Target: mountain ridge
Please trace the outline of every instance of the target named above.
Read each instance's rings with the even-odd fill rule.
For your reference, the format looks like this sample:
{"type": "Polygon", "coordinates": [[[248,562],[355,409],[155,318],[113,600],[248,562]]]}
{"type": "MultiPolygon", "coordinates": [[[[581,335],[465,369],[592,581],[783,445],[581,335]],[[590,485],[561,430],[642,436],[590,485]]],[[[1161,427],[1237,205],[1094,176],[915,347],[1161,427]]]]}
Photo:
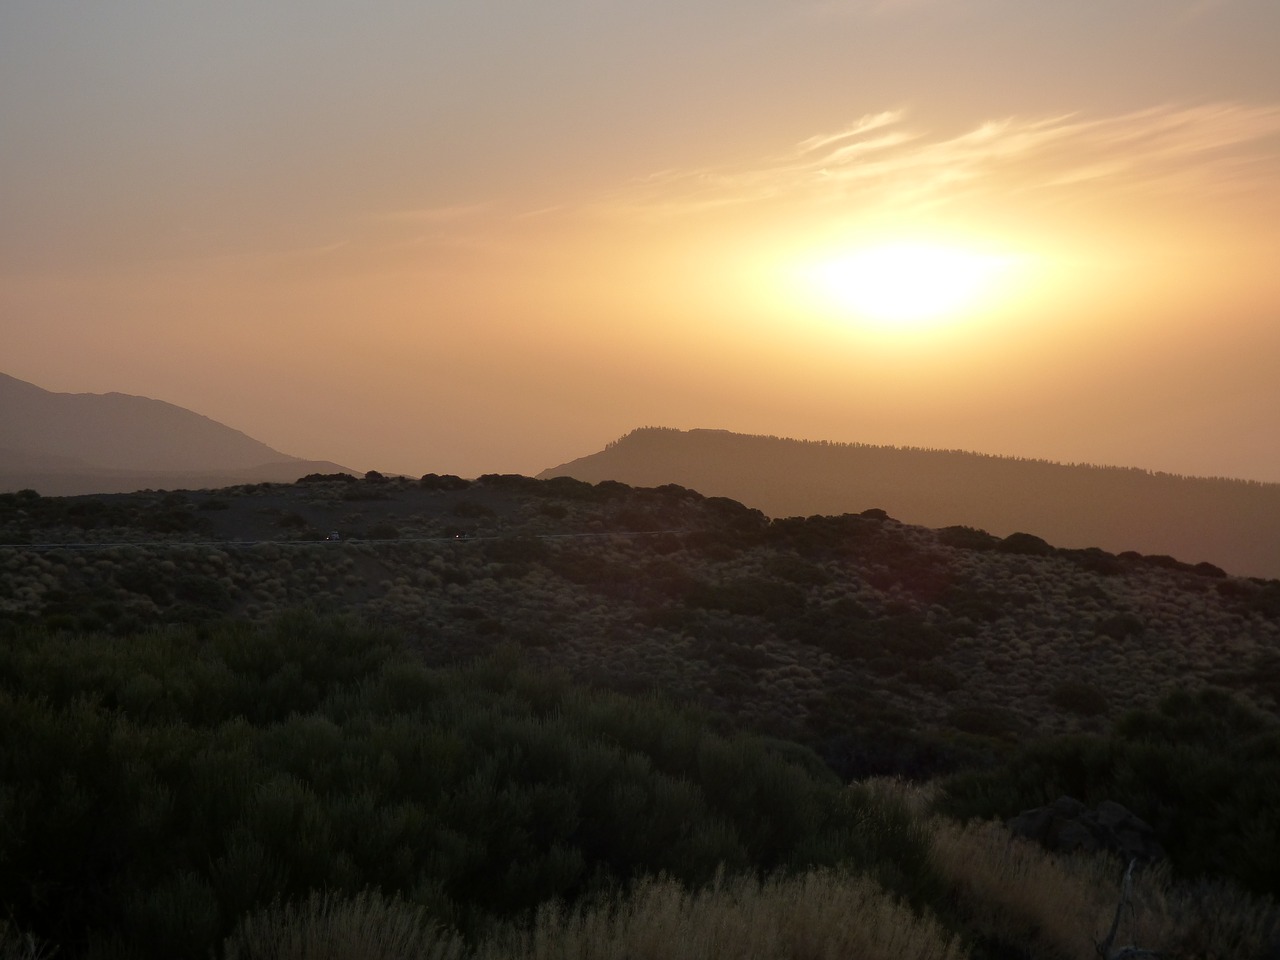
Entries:
{"type": "Polygon", "coordinates": [[[960,451],[807,441],[713,430],[648,427],[633,431],[598,452],[543,471],[539,477],[569,476],[591,482],[610,479],[644,487],[675,483],[710,495],[727,496],[776,517],[846,513],[878,506],[906,522],[935,527],[966,524],[1003,536],[1027,530],[1063,546],[1172,555],[1186,561],[1208,561],[1240,574],[1280,578],[1280,484],[1157,473],[1139,468],[1069,464],[960,451]]]}
{"type": "Polygon", "coordinates": [[[57,393],[0,373],[0,490],[31,488],[50,495],[125,492],[136,489],[217,486],[243,482],[291,480],[309,473],[349,470],[331,462],[306,460],[283,453],[225,424],[166,401],[122,393],[57,393]]]}

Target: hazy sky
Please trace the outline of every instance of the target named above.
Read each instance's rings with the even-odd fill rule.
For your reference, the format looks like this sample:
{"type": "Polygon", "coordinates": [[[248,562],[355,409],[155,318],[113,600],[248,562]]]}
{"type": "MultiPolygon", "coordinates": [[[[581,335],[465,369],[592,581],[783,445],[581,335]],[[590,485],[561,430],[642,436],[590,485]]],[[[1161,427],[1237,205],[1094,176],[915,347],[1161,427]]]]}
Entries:
{"type": "Polygon", "coordinates": [[[57,391],[137,393],[190,407],[292,454],[401,473],[533,472],[595,450],[636,426],[712,427],[807,438],[928,446],[1280,481],[1280,4],[1273,0],[409,0],[120,0],[107,4],[4,0],[0,5],[0,371],[57,391]]]}

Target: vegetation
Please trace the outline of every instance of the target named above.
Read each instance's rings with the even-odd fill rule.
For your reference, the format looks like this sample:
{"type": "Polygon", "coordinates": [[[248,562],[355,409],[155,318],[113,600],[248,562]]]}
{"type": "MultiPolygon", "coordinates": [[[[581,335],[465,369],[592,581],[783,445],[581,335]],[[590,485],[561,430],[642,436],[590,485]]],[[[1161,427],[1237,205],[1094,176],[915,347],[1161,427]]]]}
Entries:
{"type": "MultiPolygon", "coordinates": [[[[544,472],[543,476],[567,473],[585,480],[615,479],[640,486],[675,481],[708,493],[732,497],[776,517],[842,514],[874,504],[914,523],[936,526],[967,524],[1006,534],[1024,530],[1054,543],[1175,555],[1183,561],[1211,560],[1233,572],[1280,578],[1280,484],[1221,478],[1196,478],[1136,469],[996,456],[952,450],[809,441],[701,429],[650,428],[636,429],[599,452],[544,472]]],[[[1024,540],[1009,547],[1034,550],[1035,540],[1024,540]]]]}
{"type": "Polygon", "coordinates": [[[0,494],[0,621],[128,635],[160,623],[193,625],[231,619],[266,624],[285,610],[307,607],[322,615],[347,614],[405,630],[430,663],[445,665],[487,655],[506,642],[521,646],[530,663],[594,685],[637,693],[652,691],[730,717],[735,725],[810,745],[845,779],[877,774],[937,775],[1003,756],[1019,739],[1075,732],[1101,733],[1130,707],[1151,707],[1177,686],[1221,686],[1267,712],[1275,709],[1280,648],[1280,582],[1220,576],[1163,558],[1056,549],[1033,537],[996,538],[964,527],[934,531],[899,524],[875,509],[856,516],[769,519],[739,504],[672,486],[639,491],[620,484],[494,476],[468,480],[430,475],[419,480],[316,475],[294,485],[256,484],[221,490],[66,498],[0,494]]]}
{"type": "Polygon", "coordinates": [[[1060,795],[1071,795],[1091,805],[1107,799],[1123,804],[1153,826],[1176,871],[1187,877],[1223,876],[1259,893],[1280,893],[1280,722],[1217,690],[1174,692],[1155,709],[1130,713],[1106,736],[1079,736],[1032,743],[1001,768],[958,776],[947,783],[944,810],[959,817],[1011,816],[1020,810],[1047,804],[1060,795]]]}
{"type": "Polygon", "coordinates": [[[846,789],[817,759],[794,747],[744,735],[719,736],[692,715],[656,701],[585,692],[553,677],[528,673],[509,652],[462,669],[428,669],[385,633],[295,615],[264,629],[158,630],[128,639],[24,629],[10,637],[0,662],[0,724],[7,732],[0,768],[6,829],[0,849],[0,896],[23,929],[71,945],[114,940],[136,956],[202,956],[244,913],[320,889],[351,894],[376,888],[423,904],[438,922],[469,932],[556,898],[574,901],[656,873],[697,886],[721,872],[792,870],[815,865],[859,864],[905,886],[928,853],[905,819],[846,789]]]}
{"type": "Polygon", "coordinates": [[[1118,937],[1167,957],[1275,955],[1280,763],[1280,585],[1157,557],[1054,548],[1039,538],[903,526],[876,509],[852,516],[770,519],[735,502],[672,486],[649,490],[560,479],[313,475],[296,484],[88,498],[0,497],[0,957],[476,957],[818,956],[1093,957],[1116,913],[1122,865],[1103,859],[1058,858],[1010,837],[998,820],[1069,794],[1087,803],[1119,801],[1155,826],[1170,863],[1139,873],[1118,937]]]}

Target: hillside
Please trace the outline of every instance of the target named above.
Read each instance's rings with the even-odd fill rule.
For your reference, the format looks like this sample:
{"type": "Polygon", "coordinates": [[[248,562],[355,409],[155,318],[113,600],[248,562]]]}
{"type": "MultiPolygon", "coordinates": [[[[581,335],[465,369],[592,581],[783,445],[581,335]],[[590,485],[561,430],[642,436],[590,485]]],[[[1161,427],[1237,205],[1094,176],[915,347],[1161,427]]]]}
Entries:
{"type": "Polygon", "coordinates": [[[736,502],[673,486],[656,489],[515,477],[393,479],[316,477],[302,483],[245,485],[217,491],[64,499],[0,494],[0,617],[119,632],[156,622],[187,622],[230,617],[261,622],[294,607],[352,614],[411,630],[431,662],[449,663],[517,643],[534,664],[562,669],[578,679],[632,692],[657,690],[812,746],[844,773],[932,771],[1033,735],[1099,728],[1131,707],[1150,705],[1180,684],[1228,686],[1265,710],[1275,710],[1280,649],[1280,582],[1235,578],[1208,564],[1193,566],[1159,556],[1058,548],[1026,533],[1000,539],[963,526],[936,530],[897,522],[881,513],[773,521],[736,502]],[[851,741],[850,730],[880,730],[874,743],[851,741]]]}
{"type": "Polygon", "coordinates": [[[675,483],[709,494],[730,497],[774,517],[841,514],[878,506],[905,522],[935,527],[959,524],[980,528],[1001,536],[1029,530],[1059,546],[1170,555],[1191,562],[1208,561],[1240,575],[1280,577],[1280,484],[1172,476],[1128,468],[1069,465],[952,451],[813,442],[736,434],[726,431],[646,428],[634,431],[597,453],[545,470],[539,477],[569,476],[589,482],[614,480],[644,487],[675,483]]]}
{"type": "Polygon", "coordinates": [[[324,474],[285,484],[81,497],[0,494],[0,726],[0,774],[10,830],[0,844],[0,957],[380,957],[713,956],[708,937],[743,957],[831,956],[969,958],[1129,956],[1105,935],[1118,901],[1117,862],[1096,855],[1051,856],[995,822],[1069,793],[1100,812],[1120,804],[1146,821],[1169,863],[1139,872],[1120,936],[1168,957],[1271,957],[1280,931],[1280,581],[1243,578],[1162,556],[1060,548],[1026,532],[1000,538],[966,526],[935,529],[901,523],[881,511],[772,520],[738,502],[685,489],[512,476],[394,478],[324,474]]]}
{"type": "Polygon", "coordinates": [[[335,464],[302,460],[277,451],[237,430],[170,403],[121,393],[77,394],[51,392],[0,373],[0,490],[35,489],[47,495],[123,492],[147,488],[160,489],[195,488],[261,481],[291,481],[310,472],[343,469],[335,464]]]}

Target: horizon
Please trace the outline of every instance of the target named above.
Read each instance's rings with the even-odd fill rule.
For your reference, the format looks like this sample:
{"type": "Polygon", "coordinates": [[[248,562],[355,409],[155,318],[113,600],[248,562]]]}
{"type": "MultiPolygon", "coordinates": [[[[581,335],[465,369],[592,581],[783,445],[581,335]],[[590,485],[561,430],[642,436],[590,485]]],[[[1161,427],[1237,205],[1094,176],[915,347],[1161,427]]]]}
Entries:
{"type": "Polygon", "coordinates": [[[1280,221],[1280,79],[1269,40],[1280,32],[1280,8],[1266,0],[1142,0],[1107,10],[983,0],[820,0],[633,6],[565,0],[534,7],[231,3],[185,10],[137,0],[90,12],[19,0],[0,9],[0,210],[0,331],[6,374],[56,393],[126,393],[175,403],[291,455],[405,475],[535,473],[592,453],[646,423],[811,441],[942,450],[1199,477],[1279,483],[1280,278],[1273,266],[1280,221]]]}
{"type": "MultiPolygon", "coordinates": [[[[1024,457],[994,452],[959,448],[873,443],[855,440],[838,440],[731,431],[723,428],[705,426],[682,428],[651,424],[635,427],[589,451],[540,469],[521,472],[517,474],[535,478],[544,473],[580,460],[592,459],[617,447],[637,434],[654,433],[703,433],[727,435],[743,440],[762,440],[839,449],[845,448],[916,453],[957,455],[1019,463],[1031,463],[1064,468],[1081,468],[1105,471],[1136,472],[1152,477],[1180,480],[1220,481],[1258,486],[1273,485],[1278,481],[1208,474],[1185,474],[1153,469],[1139,464],[1064,461],[1038,457],[1024,457]]],[[[411,479],[431,475],[445,475],[445,471],[430,471],[422,475],[382,469],[374,466],[343,464],[326,457],[310,458],[297,457],[286,450],[274,450],[283,456],[315,463],[327,462],[358,475],[370,472],[411,479]]],[[[73,396],[114,396],[170,404],[161,398],[148,397],[117,391],[102,393],[67,393],[73,396]]],[[[212,421],[255,442],[259,441],[233,425],[212,421]]],[[[503,471],[484,471],[480,473],[457,475],[473,480],[485,475],[498,475],[503,471]]],[[[196,411],[186,411],[205,419],[211,419],[196,411]]],[[[8,376],[0,370],[0,377],[8,376]]]]}

